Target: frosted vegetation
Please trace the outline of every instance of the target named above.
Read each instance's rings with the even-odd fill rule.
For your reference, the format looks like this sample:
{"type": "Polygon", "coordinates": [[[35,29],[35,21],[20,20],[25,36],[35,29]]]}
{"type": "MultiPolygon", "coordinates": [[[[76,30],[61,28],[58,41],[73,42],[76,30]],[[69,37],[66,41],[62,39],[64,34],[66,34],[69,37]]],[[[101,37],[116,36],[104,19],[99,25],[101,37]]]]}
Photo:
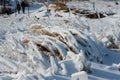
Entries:
{"type": "Polygon", "coordinates": [[[4,15],[0,17],[0,73],[0,80],[55,80],[53,79],[60,80],[100,80],[113,79],[118,80],[120,75],[120,56],[119,52],[120,44],[120,26],[119,17],[120,15],[118,9],[120,5],[116,5],[115,2],[109,2],[97,1],[96,9],[94,12],[91,2],[77,2],[74,1],[67,3],[67,6],[63,4],[58,4],[58,3],[47,5],[47,3],[43,4],[44,3],[35,3],[31,4],[30,9],[30,14],[28,15],[26,10],[26,14],[16,14],[18,15],[13,14],[9,16],[4,15]],[[47,12],[47,8],[51,10],[49,15],[47,12]],[[90,15],[86,16],[86,13],[89,13],[90,15]],[[71,8],[69,13],[68,7],[71,8]],[[100,14],[104,14],[104,16],[100,14]],[[85,9],[85,14],[84,12],[85,9]],[[97,18],[96,16],[97,13],[97,18]]]}

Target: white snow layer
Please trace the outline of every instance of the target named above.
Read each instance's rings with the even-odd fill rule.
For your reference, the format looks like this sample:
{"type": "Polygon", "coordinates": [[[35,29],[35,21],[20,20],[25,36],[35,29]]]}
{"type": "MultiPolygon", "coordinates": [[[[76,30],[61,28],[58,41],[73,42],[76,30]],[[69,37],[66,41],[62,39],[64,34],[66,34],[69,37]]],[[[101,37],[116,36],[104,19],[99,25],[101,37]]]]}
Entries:
{"type": "MultiPolygon", "coordinates": [[[[118,47],[120,46],[119,41],[120,43],[119,18],[119,14],[118,10],[114,16],[106,16],[105,18],[99,19],[89,19],[84,17],[80,17],[77,15],[72,14],[72,10],[70,13],[66,13],[62,11],[54,12],[54,8],[50,7],[52,13],[48,16],[45,15],[47,10],[47,8],[41,3],[37,3],[32,6],[30,6],[30,14],[16,14],[18,15],[13,14],[9,16],[0,16],[0,72],[0,80],[90,80],[106,80],[113,79],[118,80],[120,75],[120,71],[119,73],[120,67],[120,54],[113,52],[106,48],[107,47],[111,46],[111,44],[117,45],[118,47]],[[55,17],[56,14],[60,16],[55,17]]],[[[115,12],[115,9],[119,8],[120,5],[116,6],[113,2],[96,1],[96,10],[99,12],[104,11],[108,12],[111,11],[115,12]],[[101,7],[103,8],[98,8],[101,7]]],[[[71,2],[67,5],[70,7],[83,8],[87,9],[92,10],[93,6],[90,2],[85,1],[85,2],[78,3],[80,2],[71,2]]]]}

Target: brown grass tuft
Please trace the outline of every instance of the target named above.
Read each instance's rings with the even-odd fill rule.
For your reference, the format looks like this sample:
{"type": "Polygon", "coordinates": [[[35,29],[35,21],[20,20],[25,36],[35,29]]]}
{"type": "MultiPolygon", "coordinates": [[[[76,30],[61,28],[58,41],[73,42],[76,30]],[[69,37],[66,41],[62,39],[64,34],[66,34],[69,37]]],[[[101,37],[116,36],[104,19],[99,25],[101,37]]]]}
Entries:
{"type": "MultiPolygon", "coordinates": [[[[34,26],[30,29],[29,30],[28,32],[39,35],[47,35],[47,36],[56,38],[63,43],[66,44],[67,40],[66,38],[65,38],[60,34],[56,32],[51,32],[44,28],[40,26],[34,26]]],[[[66,23],[68,22],[70,21],[66,21],[66,23]]]]}
{"type": "Polygon", "coordinates": [[[40,52],[41,51],[46,55],[56,55],[54,56],[58,57],[59,60],[63,60],[63,58],[60,52],[57,48],[54,48],[53,52],[52,49],[51,51],[49,47],[36,42],[35,43],[38,48],[40,52]]]}
{"type": "Polygon", "coordinates": [[[44,28],[40,25],[34,25],[29,29],[41,29],[44,28]]]}
{"type": "Polygon", "coordinates": [[[71,22],[68,20],[64,20],[64,21],[66,24],[71,22]]]}
{"type": "Polygon", "coordinates": [[[28,45],[29,41],[30,40],[26,39],[22,41],[24,42],[23,43],[26,45],[28,45]]]}
{"type": "Polygon", "coordinates": [[[55,11],[63,10],[67,10],[67,8],[66,4],[60,2],[56,2],[52,4],[56,5],[55,6],[54,9],[55,7],[55,11]]]}
{"type": "Polygon", "coordinates": [[[38,47],[40,51],[47,52],[51,52],[51,50],[47,47],[49,46],[45,46],[39,43],[35,42],[36,46],[38,47]]]}
{"type": "Polygon", "coordinates": [[[58,49],[55,49],[54,51],[55,55],[60,59],[58,60],[63,60],[63,58],[61,54],[58,49]]]}

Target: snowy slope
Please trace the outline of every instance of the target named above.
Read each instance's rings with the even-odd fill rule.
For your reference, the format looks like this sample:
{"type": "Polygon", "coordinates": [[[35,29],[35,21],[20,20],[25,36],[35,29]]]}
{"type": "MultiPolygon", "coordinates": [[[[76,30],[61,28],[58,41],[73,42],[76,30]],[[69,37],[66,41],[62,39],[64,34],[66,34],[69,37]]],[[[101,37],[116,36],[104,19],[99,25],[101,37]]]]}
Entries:
{"type": "MultiPolygon", "coordinates": [[[[62,11],[59,11],[55,12],[53,7],[52,6],[54,5],[50,5],[51,13],[48,18],[47,9],[42,3],[38,3],[31,5],[30,10],[30,14],[17,14],[18,15],[13,14],[9,16],[0,16],[0,72],[0,79],[3,80],[55,80],[53,79],[60,80],[119,80],[120,72],[120,56],[119,52],[114,52],[109,49],[113,49],[113,48],[108,49],[107,47],[111,45],[113,45],[113,43],[108,36],[112,37],[112,38],[114,42],[114,44],[118,46],[117,50],[118,50],[120,45],[119,44],[120,39],[119,38],[120,34],[119,27],[119,17],[120,15],[118,9],[120,5],[116,6],[114,2],[108,2],[98,1],[96,6],[101,8],[96,10],[100,11],[104,11],[109,12],[107,8],[106,8],[102,6],[111,5],[110,10],[111,11],[115,12],[116,14],[112,16],[108,16],[104,18],[98,19],[90,19],[83,16],[81,17],[78,16],[71,13],[66,13],[62,11]]],[[[92,10],[92,4],[88,2],[80,2],[82,3],[76,5],[77,8],[82,8],[80,7],[92,10]]],[[[76,4],[75,2],[71,2],[68,6],[72,6],[76,4]]]]}

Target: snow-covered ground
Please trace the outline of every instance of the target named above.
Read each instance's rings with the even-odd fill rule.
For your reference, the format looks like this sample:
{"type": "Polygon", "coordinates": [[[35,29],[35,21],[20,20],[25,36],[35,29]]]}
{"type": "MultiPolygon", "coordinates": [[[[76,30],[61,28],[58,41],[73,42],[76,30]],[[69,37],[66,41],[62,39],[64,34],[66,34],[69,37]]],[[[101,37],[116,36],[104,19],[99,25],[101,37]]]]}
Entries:
{"type": "Polygon", "coordinates": [[[109,1],[96,1],[95,4],[96,8],[95,9],[96,11],[93,10],[93,6],[91,2],[84,1],[82,2],[77,2],[73,1],[73,2],[66,3],[68,7],[74,7],[77,9],[87,9],[93,12],[101,12],[106,14],[111,13],[116,13],[113,15],[107,15],[103,18],[93,19],[87,18],[82,15],[73,15],[73,11],[67,12],[62,11],[64,10],[56,11],[55,13],[55,9],[54,5],[50,5],[49,9],[51,9],[50,14],[47,13],[47,8],[41,3],[36,3],[30,6],[29,15],[26,7],[26,14],[13,14],[9,16],[3,15],[5,16],[0,16],[0,80],[119,80],[120,76],[120,28],[120,14],[119,7],[120,9],[120,4],[116,5],[114,1],[113,2],[109,1]]]}

